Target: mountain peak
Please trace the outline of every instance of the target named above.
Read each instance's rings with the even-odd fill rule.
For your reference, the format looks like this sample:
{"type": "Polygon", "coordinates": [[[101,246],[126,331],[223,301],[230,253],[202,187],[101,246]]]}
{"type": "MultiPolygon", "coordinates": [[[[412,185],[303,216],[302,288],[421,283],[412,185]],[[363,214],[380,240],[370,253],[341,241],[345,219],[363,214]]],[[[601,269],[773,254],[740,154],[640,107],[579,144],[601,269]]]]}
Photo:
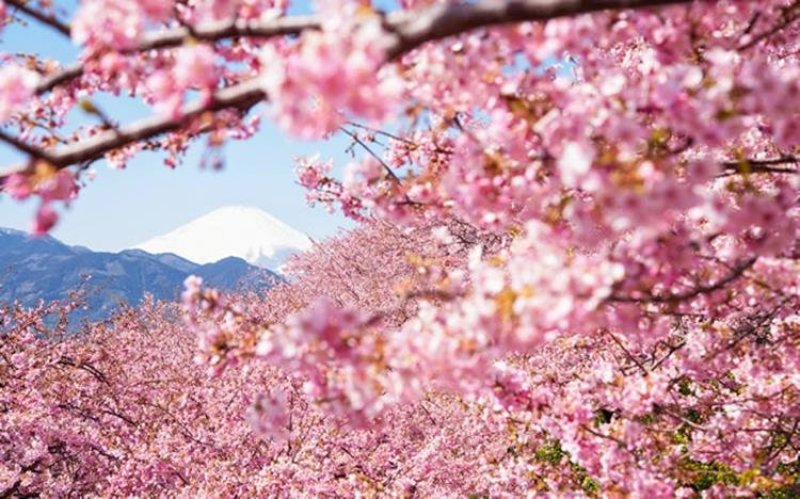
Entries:
{"type": "Polygon", "coordinates": [[[33,306],[38,303],[69,298],[70,290],[80,289],[87,306],[76,311],[72,316],[78,325],[83,317],[95,320],[106,319],[123,301],[133,306],[139,303],[147,292],[158,300],[175,300],[183,288],[183,282],[191,273],[200,276],[207,285],[224,290],[261,292],[281,281],[273,272],[255,267],[236,257],[229,257],[213,263],[199,265],[170,253],[154,255],[139,249],[125,250],[119,253],[94,252],[88,249],[75,246],[68,246],[49,236],[45,238],[29,237],[26,233],[0,228],[0,302],[8,303],[18,301],[24,306],[33,306]]]}
{"type": "Polygon", "coordinates": [[[228,257],[238,257],[252,264],[273,269],[279,267],[290,254],[307,250],[312,246],[309,238],[272,215],[257,208],[244,206],[226,206],[214,210],[168,233],[135,246],[150,253],[171,253],[200,264],[212,263],[228,257]]]}

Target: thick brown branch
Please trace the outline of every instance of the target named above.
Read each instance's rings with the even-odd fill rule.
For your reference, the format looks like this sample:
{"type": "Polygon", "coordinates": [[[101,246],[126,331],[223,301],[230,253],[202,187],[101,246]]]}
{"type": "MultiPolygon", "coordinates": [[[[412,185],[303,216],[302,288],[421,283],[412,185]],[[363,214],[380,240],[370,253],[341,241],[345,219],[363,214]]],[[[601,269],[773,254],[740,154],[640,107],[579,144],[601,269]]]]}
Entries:
{"type": "Polygon", "coordinates": [[[784,157],[765,159],[744,159],[740,161],[726,161],[722,163],[725,172],[720,176],[728,176],[743,173],[761,173],[794,174],[800,173],[799,169],[788,167],[782,165],[796,165],[800,162],[800,158],[793,156],[784,156],[784,157]]]}
{"type": "Polygon", "coordinates": [[[582,14],[611,10],[640,9],[670,5],[691,3],[691,0],[486,0],[473,3],[443,3],[421,10],[400,12],[389,16],[384,27],[394,34],[394,39],[387,48],[388,58],[393,59],[428,42],[438,40],[479,28],[529,21],[540,21],[582,14]]]}
{"type": "Polygon", "coordinates": [[[12,6],[26,15],[52,28],[68,38],[71,38],[70,27],[66,24],[53,15],[33,8],[28,5],[31,2],[28,0],[5,0],[5,4],[12,6]]]}
{"type": "MultiPolygon", "coordinates": [[[[693,0],[485,0],[473,3],[444,4],[407,11],[400,11],[389,14],[384,21],[384,28],[394,35],[388,49],[389,59],[394,58],[427,42],[437,40],[478,28],[518,22],[543,20],[607,10],[637,9],[675,4],[689,3],[693,0]]],[[[268,38],[277,36],[298,34],[304,31],[320,29],[323,19],[315,16],[294,16],[258,21],[239,20],[214,22],[196,26],[192,28],[180,27],[153,33],[146,36],[136,50],[140,51],[181,45],[190,38],[212,41],[236,37],[268,38]]]]}
{"type": "MultiPolygon", "coordinates": [[[[393,59],[425,43],[479,28],[526,21],[535,21],[608,10],[652,8],[666,5],[691,3],[691,0],[481,0],[474,3],[441,4],[408,11],[400,11],[387,15],[384,20],[384,27],[390,35],[386,47],[388,59],[393,59]]],[[[210,105],[195,103],[184,109],[180,121],[167,117],[155,116],[122,128],[100,133],[90,138],[46,153],[56,167],[64,167],[100,158],[106,153],[127,145],[179,129],[192,119],[206,112],[232,108],[247,110],[266,97],[255,81],[249,81],[218,91],[210,105]]],[[[297,34],[321,27],[321,18],[314,16],[296,16],[259,21],[218,22],[196,26],[191,29],[182,26],[146,35],[135,51],[142,51],[180,45],[190,38],[212,41],[235,37],[265,38],[297,34]]],[[[37,93],[42,94],[81,76],[84,70],[82,66],[74,65],[46,77],[37,88],[37,93]]]]}
{"type": "Polygon", "coordinates": [[[22,152],[34,159],[41,159],[52,163],[50,156],[44,151],[38,148],[0,130],[0,142],[4,142],[21,152],[22,152]]]}
{"type": "MultiPolygon", "coordinates": [[[[478,28],[527,21],[543,20],[598,11],[647,8],[675,4],[689,4],[693,0],[484,0],[474,3],[441,5],[391,13],[384,20],[384,27],[391,35],[386,47],[388,58],[393,59],[427,42],[437,40],[478,28]]],[[[213,41],[239,37],[250,37],[264,39],[280,36],[298,35],[305,31],[319,29],[323,23],[320,16],[292,16],[256,21],[241,20],[212,22],[191,27],[181,26],[147,34],[131,52],[138,52],[181,45],[190,39],[213,41]]],[[[40,95],[63,83],[82,75],[82,67],[71,66],[52,75],[36,89],[40,95]]]]}
{"type": "Polygon", "coordinates": [[[65,84],[80,77],[83,73],[84,69],[83,65],[78,63],[65,67],[43,78],[38,84],[35,91],[37,95],[41,95],[50,91],[60,85],[65,84]]]}
{"type": "Polygon", "coordinates": [[[218,21],[201,24],[191,28],[183,26],[147,34],[133,51],[138,52],[181,45],[190,39],[212,41],[239,37],[270,38],[280,36],[295,35],[307,30],[317,30],[321,27],[320,19],[314,16],[292,16],[290,17],[282,17],[261,21],[256,21],[239,19],[231,21],[218,21]]]}
{"type": "MultiPolygon", "coordinates": [[[[63,168],[73,165],[98,159],[110,151],[178,129],[207,112],[215,112],[227,109],[240,109],[244,113],[266,97],[257,78],[217,91],[209,103],[197,102],[188,105],[183,108],[180,118],[160,115],[147,118],[124,127],[106,131],[49,153],[46,157],[51,164],[59,168],[63,168]]],[[[0,172],[0,176],[25,170],[28,166],[18,166],[6,171],[0,172]]]]}

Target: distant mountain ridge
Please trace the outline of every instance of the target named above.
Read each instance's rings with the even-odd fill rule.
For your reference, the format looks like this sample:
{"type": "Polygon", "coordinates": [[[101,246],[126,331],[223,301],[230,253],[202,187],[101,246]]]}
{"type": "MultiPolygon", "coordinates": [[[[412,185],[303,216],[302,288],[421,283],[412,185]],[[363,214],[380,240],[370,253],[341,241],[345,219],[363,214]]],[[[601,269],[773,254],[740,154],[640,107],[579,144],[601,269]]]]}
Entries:
{"type": "Polygon", "coordinates": [[[92,319],[106,318],[122,301],[135,306],[148,292],[160,300],[174,300],[179,297],[185,278],[192,274],[198,275],[210,286],[228,290],[236,289],[257,291],[267,289],[282,279],[275,273],[249,264],[240,258],[230,257],[211,263],[199,264],[173,254],[151,254],[139,249],[125,250],[118,253],[95,252],[81,246],[69,246],[51,237],[30,238],[25,232],[0,228],[0,302],[18,301],[24,305],[34,305],[40,300],[48,301],[65,298],[69,291],[83,285],[89,307],[81,316],[92,319]]]}
{"type": "Polygon", "coordinates": [[[278,269],[291,254],[308,250],[313,245],[308,237],[266,212],[257,208],[241,206],[227,206],[212,211],[163,235],[144,242],[134,247],[153,254],[170,253],[201,264],[215,262],[227,257],[237,257],[262,268],[278,269]]]}

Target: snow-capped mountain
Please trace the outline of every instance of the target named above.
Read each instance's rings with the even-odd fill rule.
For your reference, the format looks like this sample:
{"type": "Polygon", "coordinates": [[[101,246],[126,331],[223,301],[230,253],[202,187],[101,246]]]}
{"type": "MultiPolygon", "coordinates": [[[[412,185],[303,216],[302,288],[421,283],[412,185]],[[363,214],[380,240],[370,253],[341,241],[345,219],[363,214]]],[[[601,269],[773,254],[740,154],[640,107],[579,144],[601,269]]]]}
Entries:
{"type": "Polygon", "coordinates": [[[201,277],[208,286],[224,290],[250,291],[261,292],[283,280],[268,270],[256,267],[237,257],[228,257],[214,263],[198,264],[172,254],[153,255],[138,249],[122,251],[118,253],[98,252],[82,247],[68,245],[48,236],[31,238],[26,232],[0,228],[0,303],[12,303],[17,301],[24,306],[35,306],[39,303],[68,299],[71,291],[81,289],[87,307],[76,311],[71,315],[75,325],[79,325],[81,319],[102,320],[108,318],[123,302],[135,307],[147,293],[158,300],[173,301],[179,298],[185,279],[191,274],[201,277]]]}
{"type": "Polygon", "coordinates": [[[140,244],[134,247],[154,254],[172,253],[200,264],[215,262],[224,258],[233,256],[241,258],[254,265],[271,269],[278,269],[289,255],[310,249],[312,243],[308,237],[269,214],[257,208],[237,206],[230,206],[217,209],[190,222],[166,234],[140,244]]]}

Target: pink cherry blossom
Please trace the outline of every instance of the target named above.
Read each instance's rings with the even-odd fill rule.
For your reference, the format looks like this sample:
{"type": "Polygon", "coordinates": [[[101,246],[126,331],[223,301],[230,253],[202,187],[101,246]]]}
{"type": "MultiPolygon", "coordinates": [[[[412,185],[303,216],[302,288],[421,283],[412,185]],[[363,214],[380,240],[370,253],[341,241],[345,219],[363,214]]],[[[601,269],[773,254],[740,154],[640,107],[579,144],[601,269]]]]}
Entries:
{"type": "Polygon", "coordinates": [[[1,140],[25,158],[2,175],[2,192],[15,200],[40,198],[33,232],[51,230],[61,206],[80,201],[87,165],[102,159],[120,170],[142,151],[156,152],[174,169],[200,139],[207,148],[201,164],[220,165],[224,141],[254,139],[265,120],[300,138],[330,138],[348,142],[344,164],[310,154],[297,159],[296,176],[309,202],[350,217],[355,226],[317,243],[285,265],[286,279],[260,295],[224,292],[187,279],[180,305],[146,302],[70,336],[66,317],[80,300],[0,308],[0,495],[57,495],[497,497],[735,497],[796,495],[800,441],[800,349],[798,345],[800,198],[798,105],[800,90],[800,26],[793,0],[750,2],[604,2],[602,11],[587,2],[353,2],[325,0],[302,15],[284,0],[147,1],[83,0],[74,10],[28,1],[18,14],[77,41],[80,52],[73,62],[17,50],[0,71],[1,140]],[[118,124],[114,104],[124,99],[142,103],[153,115],[118,124]]]}
{"type": "Polygon", "coordinates": [[[181,48],[177,53],[174,67],[172,71],[176,85],[186,89],[191,88],[198,87],[202,89],[208,89],[214,86],[217,81],[217,71],[215,65],[215,54],[213,49],[207,45],[199,45],[197,46],[189,46],[181,48]]]}
{"type": "Polygon", "coordinates": [[[33,96],[35,87],[39,79],[36,74],[29,70],[14,64],[5,64],[0,70],[0,122],[8,120],[12,115],[16,111],[23,105],[28,103],[33,96]]]}
{"type": "Polygon", "coordinates": [[[35,223],[31,231],[35,235],[44,235],[48,233],[57,222],[59,217],[57,213],[53,208],[51,203],[47,202],[43,202],[36,212],[35,223]]]}

